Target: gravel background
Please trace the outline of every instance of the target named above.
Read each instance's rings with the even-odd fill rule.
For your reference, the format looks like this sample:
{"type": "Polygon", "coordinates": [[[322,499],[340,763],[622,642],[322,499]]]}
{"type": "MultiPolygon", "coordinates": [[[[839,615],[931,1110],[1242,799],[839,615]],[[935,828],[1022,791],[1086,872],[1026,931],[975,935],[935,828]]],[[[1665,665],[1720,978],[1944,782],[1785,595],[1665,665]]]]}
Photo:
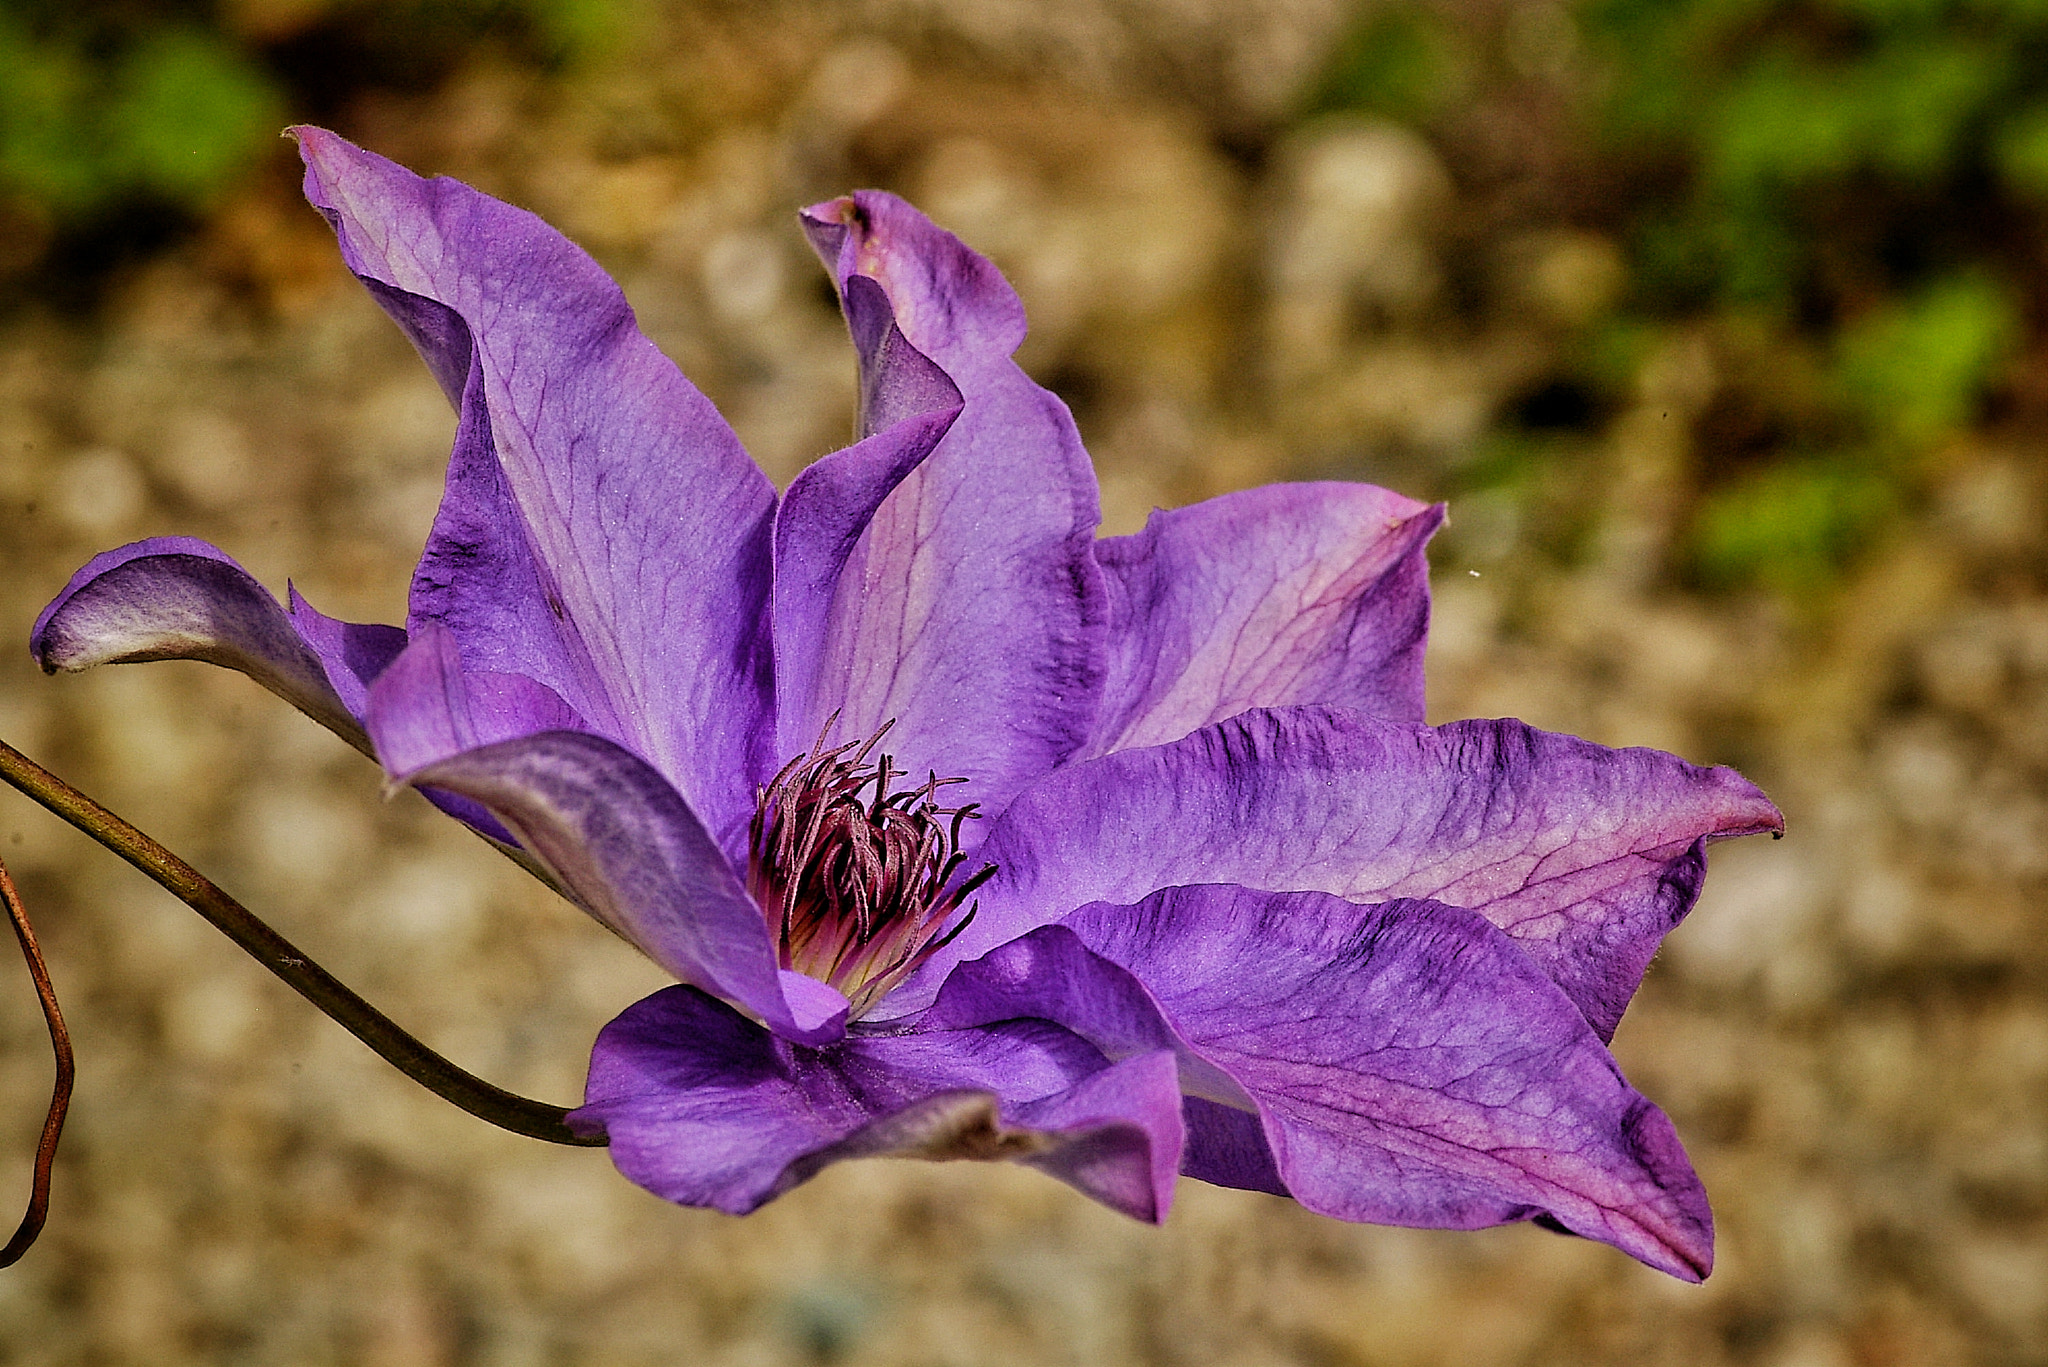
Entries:
{"type": "MultiPolygon", "coordinates": [[[[0,798],[0,845],[36,916],[82,1060],[45,1241],[0,1281],[0,1359],[10,1363],[695,1364],[1766,1364],[1777,1367],[2048,1363],[2048,461],[2023,432],[1959,441],[1910,525],[1818,607],[1684,595],[1667,572],[1690,429],[1719,383],[1710,346],[1678,333],[1641,369],[1633,403],[1545,501],[1457,503],[1437,556],[1431,716],[1494,715],[1742,767],[1786,810],[1789,838],[1720,847],[1703,904],[1660,957],[1614,1045],[1632,1080],[1673,1115],[1716,1201],[1721,1262],[1704,1288],[1682,1287],[1605,1248],[1521,1227],[1461,1236],[1339,1225],[1270,1198],[1185,1183],[1165,1229],[1138,1227],[1025,1170],[874,1162],[841,1166],[746,1221],[668,1207],[618,1179],[603,1156],[503,1136],[421,1094],[151,885],[17,797],[0,798]],[[1569,559],[1545,552],[1540,510],[1569,504],[1594,530],[1569,559]]],[[[481,59],[431,99],[362,99],[343,131],[420,169],[451,172],[548,215],[618,273],[650,333],[717,402],[778,481],[844,439],[852,406],[850,353],[792,211],[859,182],[898,188],[1000,263],[1032,313],[1025,363],[1072,402],[1103,478],[1107,531],[1135,530],[1148,510],[1271,479],[1338,476],[1439,493],[1476,437],[1616,287],[1615,247],[1514,208],[1513,179],[1475,183],[1402,128],[1339,120],[1245,149],[1313,68],[1342,15],[1318,0],[1063,0],[954,6],[902,3],[681,9],[646,22],[635,59],[563,86],[481,59]]],[[[454,419],[412,352],[342,270],[282,151],[194,240],[121,276],[95,314],[26,304],[0,319],[0,633],[22,641],[39,606],[95,551],[152,532],[202,535],[338,616],[401,621],[405,581],[434,507],[454,419]]],[[[398,1019],[493,1081],[568,1103],[598,1026],[661,981],[656,971],[409,795],[386,804],[371,766],[241,677],[186,663],[43,680],[18,644],[0,652],[0,731],[187,855],[398,1019]]],[[[29,988],[11,968],[0,996],[0,1193],[23,1192],[49,1068],[29,988]]]]}

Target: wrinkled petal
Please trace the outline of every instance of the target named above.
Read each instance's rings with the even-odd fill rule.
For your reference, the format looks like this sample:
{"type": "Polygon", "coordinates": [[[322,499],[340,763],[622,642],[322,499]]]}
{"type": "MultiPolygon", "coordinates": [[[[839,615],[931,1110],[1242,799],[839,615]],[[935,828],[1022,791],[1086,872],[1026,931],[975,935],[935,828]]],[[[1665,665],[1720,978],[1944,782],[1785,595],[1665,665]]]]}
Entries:
{"type": "Polygon", "coordinates": [[[677,977],[746,1008],[785,1037],[811,1043],[827,1042],[842,1033],[848,1008],[845,998],[825,984],[778,968],[764,917],[687,801],[651,767],[618,745],[589,733],[558,731],[508,740],[456,755],[401,777],[409,784],[447,789],[486,807],[592,916],[628,940],[677,977]]]}
{"type": "Polygon", "coordinates": [[[1308,704],[1341,704],[1387,720],[1424,721],[1423,657],[1429,606],[1425,543],[1442,521],[1443,510],[1366,484],[1316,483],[1267,486],[1152,515],[1142,532],[1097,543],[1110,594],[1108,673],[1090,755],[1167,742],[1250,708],[1308,704]]]}
{"type": "Polygon", "coordinates": [[[1070,767],[1027,791],[994,827],[979,856],[998,865],[974,923],[904,993],[907,1010],[946,968],[1090,901],[1136,902],[1158,888],[1191,883],[1233,883],[1269,891],[1318,890],[1361,901],[1422,897],[1476,910],[1509,933],[1608,1039],[1660,940],[1692,907],[1704,876],[1707,841],[1782,828],[1780,815],[1755,787],[1729,769],[1700,767],[1647,748],[1615,750],[1511,721],[1464,721],[1437,728],[1386,722],[1336,708],[1252,711],[1168,745],[1126,751],[1070,767]]]}
{"type": "Polygon", "coordinates": [[[633,1181],[670,1200],[743,1214],[784,1193],[837,1160],[869,1156],[1018,1161],[1039,1168],[1123,1212],[1154,1222],[1165,1217],[1182,1138],[1173,1056],[1162,1051],[1109,1064],[1097,1049],[1048,1021],[1012,1021],[977,1029],[849,1038],[821,1050],[791,1045],[691,988],[670,988],[638,1003],[604,1029],[594,1049],[585,1106],[570,1115],[572,1127],[606,1134],[614,1163],[633,1181]]]}
{"type": "Polygon", "coordinates": [[[1134,907],[1097,904],[1071,915],[1061,926],[1139,980],[1189,1047],[1238,1083],[1254,1101],[1283,1182],[1303,1206],[1338,1218],[1434,1228],[1475,1228],[1543,1215],[1685,1280],[1702,1280],[1712,1265],[1712,1224],[1704,1193],[1666,1116],[1632,1089],[1573,1003],[1496,927],[1466,909],[1409,900],[1364,907],[1328,895],[1209,886],[1166,889],[1134,907]]]}
{"type": "Polygon", "coordinates": [[[41,613],[31,634],[31,651],[45,672],[78,671],[98,664],[170,659],[201,660],[245,673],[367,754],[370,743],[357,719],[367,682],[406,642],[397,628],[343,623],[316,613],[293,593],[291,615],[242,567],[212,545],[190,537],[147,539],[95,556],[41,613]]]}
{"type": "Polygon", "coordinates": [[[842,709],[840,737],[864,737],[894,718],[891,748],[907,771],[969,778],[963,798],[998,812],[1021,786],[1058,765],[1086,740],[1100,686],[1106,599],[1091,545],[1100,510],[1093,473],[1065,405],[1023,375],[1011,355],[1025,333],[1021,304],[993,266],[892,195],[866,192],[807,210],[804,227],[842,288],[873,413],[914,405],[930,377],[882,345],[889,334],[866,321],[857,276],[879,281],[910,350],[937,363],[965,396],[963,411],[932,455],[885,499],[842,570],[819,663],[814,715],[842,709]]]}
{"type": "Polygon", "coordinates": [[[461,397],[463,429],[441,515],[414,591],[414,621],[439,620],[454,631],[472,668],[527,676],[552,688],[596,728],[630,746],[669,777],[729,845],[745,823],[767,743],[769,540],[774,491],[714,409],[640,333],[619,289],[587,255],[537,218],[448,179],[426,180],[318,129],[298,129],[309,198],[335,228],[345,260],[413,338],[446,390],[461,397]]]}

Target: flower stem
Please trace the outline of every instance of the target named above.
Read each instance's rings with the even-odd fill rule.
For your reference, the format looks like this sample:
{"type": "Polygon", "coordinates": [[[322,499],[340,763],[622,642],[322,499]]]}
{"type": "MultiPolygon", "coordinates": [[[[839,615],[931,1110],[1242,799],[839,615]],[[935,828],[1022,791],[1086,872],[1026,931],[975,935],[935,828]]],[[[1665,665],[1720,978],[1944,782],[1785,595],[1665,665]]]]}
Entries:
{"type": "Polygon", "coordinates": [[[19,1226],[0,1253],[0,1268],[10,1267],[24,1255],[40,1235],[47,1217],[53,1160],[70,1101],[75,1073],[71,1043],[33,928],[4,862],[0,862],[0,899],[4,901],[43,1008],[55,1058],[55,1077],[51,1102],[36,1153],[30,1201],[19,1226]]]}
{"type": "Polygon", "coordinates": [[[262,965],[408,1077],[464,1111],[511,1132],[564,1145],[601,1147],[608,1141],[601,1135],[585,1136],[568,1128],[565,1109],[508,1092],[472,1075],[429,1048],[328,973],[242,905],[162,845],[1,741],[0,777],[143,872],[214,925],[262,965]]]}

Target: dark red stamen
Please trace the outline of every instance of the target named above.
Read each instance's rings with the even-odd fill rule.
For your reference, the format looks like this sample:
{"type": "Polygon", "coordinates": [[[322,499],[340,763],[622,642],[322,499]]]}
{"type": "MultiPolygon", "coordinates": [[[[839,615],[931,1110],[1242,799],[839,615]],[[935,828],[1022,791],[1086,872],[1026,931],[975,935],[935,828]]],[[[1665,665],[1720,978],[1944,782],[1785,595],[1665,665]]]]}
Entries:
{"type": "Polygon", "coordinates": [[[929,775],[922,785],[891,791],[893,780],[906,776],[887,755],[867,761],[893,724],[886,723],[865,741],[824,747],[836,715],[809,752],[790,761],[760,793],[750,828],[748,886],[777,938],[780,965],[827,982],[848,996],[856,1017],[966,929],[976,908],[962,905],[996,870],[988,865],[950,886],[967,857],[959,852],[961,824],[977,814],[976,804],[942,808],[935,799],[939,789],[965,780],[929,775]]]}

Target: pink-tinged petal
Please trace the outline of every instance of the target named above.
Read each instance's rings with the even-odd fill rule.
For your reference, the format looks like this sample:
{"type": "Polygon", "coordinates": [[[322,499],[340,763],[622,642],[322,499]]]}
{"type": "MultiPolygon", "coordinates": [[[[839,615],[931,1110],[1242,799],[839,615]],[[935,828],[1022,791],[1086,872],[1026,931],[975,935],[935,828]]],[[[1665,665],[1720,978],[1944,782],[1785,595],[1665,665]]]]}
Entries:
{"type": "Polygon", "coordinates": [[[1442,509],[1362,484],[1316,483],[1269,486],[1230,494],[1179,510],[1154,512],[1143,532],[1097,543],[1111,599],[1108,675],[1090,754],[1164,743],[1253,707],[1333,703],[1395,721],[1424,721],[1423,659],[1429,604],[1425,543],[1442,521],[1442,509]]]}
{"type": "Polygon", "coordinates": [[[656,770],[620,746],[590,733],[557,731],[511,739],[456,755],[404,776],[404,782],[449,790],[486,807],[589,913],[682,980],[745,1007],[785,1038],[816,1044],[839,1038],[849,1005],[835,990],[779,970],[763,915],[690,805],[656,770]]]}
{"type": "Polygon", "coordinates": [[[1065,760],[1085,741],[1100,689],[1106,597],[1091,543],[1100,512],[1092,468],[1063,403],[1027,378],[1011,357],[1024,332],[1021,304],[993,266],[892,195],[866,192],[807,210],[804,227],[840,285],[853,330],[869,412],[886,414],[929,402],[930,375],[883,344],[891,334],[868,317],[863,278],[879,283],[910,353],[935,361],[964,395],[964,409],[935,451],[884,500],[840,572],[818,667],[813,716],[841,710],[840,738],[860,738],[894,718],[890,749],[909,772],[968,777],[962,798],[999,812],[1017,790],[1065,760]]]}
{"type": "Polygon", "coordinates": [[[1701,1281],[1711,1268],[1713,1235],[1705,1194],[1666,1116],[1632,1089],[1574,1004],[1498,929],[1471,911],[1411,900],[1364,907],[1329,895],[1203,886],[1167,889],[1134,906],[1093,905],[1062,922],[1092,950],[1138,978],[1187,1047],[1233,1079],[1250,1096],[1286,1190],[1307,1208],[1343,1219],[1420,1227],[1470,1229],[1543,1216],[1684,1280],[1701,1281]]]}
{"type": "Polygon", "coordinates": [[[144,540],[95,556],[41,613],[32,630],[30,649],[45,672],[76,671],[100,664],[170,659],[201,660],[242,672],[368,754],[371,746],[357,718],[366,680],[404,644],[404,634],[395,628],[344,623],[320,616],[294,597],[292,615],[242,567],[212,545],[186,536],[144,540]]]}
{"type": "Polygon", "coordinates": [[[1709,840],[1781,829],[1782,817],[1754,786],[1726,768],[1703,768],[1647,748],[1615,750],[1511,721],[1466,721],[1435,728],[1382,721],[1337,708],[1293,708],[1249,712],[1168,745],[1126,751],[1069,767],[1024,793],[992,830],[979,855],[1001,870],[981,892],[978,918],[920,980],[944,973],[950,956],[969,958],[1089,901],[1136,902],[1158,888],[1193,883],[1233,883],[1269,891],[1322,891],[1359,901],[1426,898],[1476,910],[1509,933],[1581,1009],[1603,1039],[1609,1038],[1657,946],[1697,900],[1709,840]]]}
{"type": "Polygon", "coordinates": [[[448,179],[426,180],[319,129],[298,129],[308,197],[335,228],[345,260],[414,339],[446,389],[461,396],[463,431],[442,513],[415,589],[414,620],[440,620],[456,633],[470,667],[528,676],[552,688],[596,728],[642,755],[678,786],[729,847],[743,829],[769,742],[769,533],[774,491],[712,407],[642,335],[619,289],[587,255],[537,218],[448,179]]]}
{"type": "Polygon", "coordinates": [[[1017,1161],[1041,1169],[1128,1215],[1163,1220],[1182,1138],[1172,1055],[1160,1052],[1109,1065],[1100,1052],[1073,1034],[1045,1021],[1010,1021],[975,1029],[851,1037],[822,1050],[790,1045],[697,991],[674,987],[638,1003],[604,1029],[594,1049],[585,1106],[570,1115],[572,1127],[607,1136],[613,1161],[626,1176],[666,1199],[743,1215],[841,1160],[874,1156],[1017,1161]]]}

